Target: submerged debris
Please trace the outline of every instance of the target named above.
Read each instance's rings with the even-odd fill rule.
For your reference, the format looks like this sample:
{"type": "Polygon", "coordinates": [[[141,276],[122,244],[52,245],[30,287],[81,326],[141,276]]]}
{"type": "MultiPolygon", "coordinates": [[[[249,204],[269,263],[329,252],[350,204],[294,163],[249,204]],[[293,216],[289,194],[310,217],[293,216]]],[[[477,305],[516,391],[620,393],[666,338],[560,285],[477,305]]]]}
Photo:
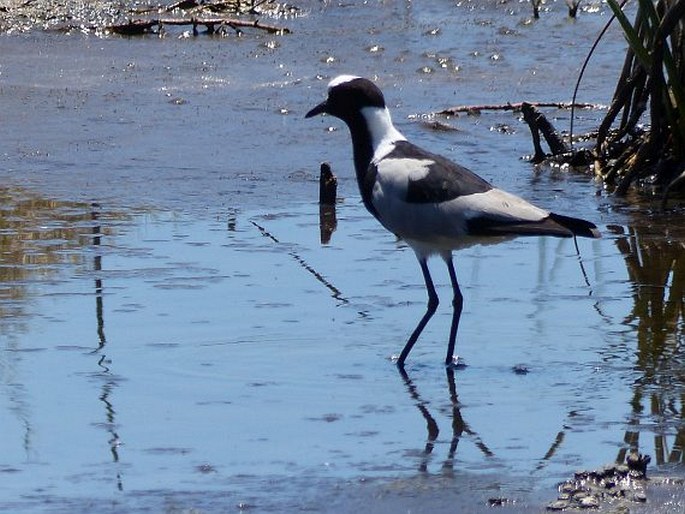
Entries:
{"type": "MultiPolygon", "coordinates": [[[[587,167],[594,162],[594,157],[588,149],[574,149],[566,143],[565,136],[558,132],[550,121],[539,109],[543,108],[566,109],[603,109],[607,107],[600,104],[570,102],[517,102],[513,103],[482,105],[466,105],[449,107],[432,113],[431,116],[439,115],[449,117],[465,114],[472,116],[478,116],[485,110],[508,111],[519,113],[530,129],[534,148],[534,155],[529,159],[536,164],[547,161],[560,164],[567,163],[573,166],[587,167]],[[543,138],[549,147],[549,152],[544,151],[541,144],[543,138]]],[[[497,128],[506,134],[512,130],[505,125],[497,128]]],[[[589,138],[589,134],[575,138],[574,140],[589,138]]]]}
{"type": "Polygon", "coordinates": [[[521,109],[524,119],[531,131],[535,150],[535,154],[532,160],[536,163],[542,162],[546,156],[540,145],[539,135],[542,134],[550,147],[552,154],[556,155],[565,153],[569,151],[567,146],[552,124],[533,105],[523,102],[521,109]]]}
{"type": "Polygon", "coordinates": [[[484,110],[507,111],[520,111],[525,104],[536,108],[547,107],[559,109],[568,109],[572,108],[583,109],[596,109],[605,108],[605,106],[598,104],[587,103],[551,102],[509,102],[502,104],[468,105],[464,105],[449,107],[435,112],[434,114],[446,116],[455,116],[464,113],[471,115],[478,115],[484,110]]]}
{"type": "Polygon", "coordinates": [[[115,34],[132,36],[150,33],[163,33],[164,26],[188,25],[193,27],[193,34],[198,35],[197,26],[205,26],[207,34],[223,34],[229,29],[240,35],[242,28],[248,27],[280,34],[288,33],[289,29],[260,22],[258,17],[283,18],[296,15],[298,11],[295,7],[272,0],[187,0],[163,2],[148,0],[127,1],[121,0],[97,0],[90,2],[71,0],[54,1],[42,0],[0,0],[0,31],[10,33],[34,30],[54,30],[68,32],[91,32],[100,35],[115,34]]]}
{"type": "Polygon", "coordinates": [[[488,506],[493,507],[501,507],[514,503],[513,501],[505,497],[492,497],[494,498],[489,498],[487,502],[488,506]]]}
{"type": "MultiPolygon", "coordinates": [[[[662,199],[664,204],[670,192],[685,190],[685,118],[682,114],[685,110],[685,89],[682,78],[685,71],[685,0],[666,0],[640,1],[632,23],[623,10],[627,1],[607,0],[607,4],[613,13],[595,41],[581,69],[574,94],[574,100],[589,59],[613,21],[618,19],[628,44],[621,73],[610,105],[593,138],[595,142],[593,148],[570,151],[552,149],[553,161],[586,166],[616,195],[626,195],[629,189],[635,186],[649,189],[660,188],[663,194],[662,199]]],[[[536,158],[541,159],[545,156],[536,151],[536,158]]],[[[571,119],[571,135],[574,116],[572,112],[571,119]]],[[[573,0],[567,0],[571,9],[573,0]]]]}
{"type": "Polygon", "coordinates": [[[149,33],[161,33],[165,26],[192,26],[192,32],[195,37],[199,34],[198,27],[204,26],[207,34],[224,34],[231,28],[238,36],[242,35],[242,28],[248,27],[265,31],[274,34],[285,34],[291,32],[286,28],[262,23],[258,20],[251,21],[225,17],[212,17],[210,18],[159,18],[130,20],[124,23],[110,25],[105,27],[106,32],[129,36],[141,35],[149,33]]]}
{"type": "Polygon", "coordinates": [[[557,499],[547,505],[547,511],[558,511],[570,509],[597,509],[605,502],[620,501],[632,503],[642,503],[646,502],[645,486],[647,481],[646,468],[651,458],[634,452],[627,459],[627,464],[610,465],[596,470],[575,472],[573,479],[564,482],[558,487],[559,493],[557,499]]]}

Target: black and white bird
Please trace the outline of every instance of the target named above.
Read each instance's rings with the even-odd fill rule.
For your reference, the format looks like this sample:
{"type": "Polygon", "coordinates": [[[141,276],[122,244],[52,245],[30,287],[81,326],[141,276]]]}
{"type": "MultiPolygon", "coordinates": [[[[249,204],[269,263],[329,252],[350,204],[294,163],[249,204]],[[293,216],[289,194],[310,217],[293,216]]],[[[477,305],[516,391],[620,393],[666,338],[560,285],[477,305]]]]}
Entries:
{"type": "Polygon", "coordinates": [[[597,227],[588,221],[556,214],[535,206],[519,197],[497,188],[465,167],[423,149],[408,141],[393,124],[382,93],[372,81],[357,76],[341,75],[329,82],[327,99],[308,112],[306,118],[325,113],[337,117],[346,123],[351,133],[356,176],[364,205],[386,229],[402,239],[414,250],[420,265],[428,294],[427,310],[410,336],[397,361],[402,370],[406,359],[427,323],[436,311],[439,301],[427,264],[428,256],[439,255],[446,262],[453,290],[453,313],[445,365],[454,364],[454,348],[463,302],[452,259],[452,251],[472,244],[494,242],[518,236],[601,237],[597,227]]]}

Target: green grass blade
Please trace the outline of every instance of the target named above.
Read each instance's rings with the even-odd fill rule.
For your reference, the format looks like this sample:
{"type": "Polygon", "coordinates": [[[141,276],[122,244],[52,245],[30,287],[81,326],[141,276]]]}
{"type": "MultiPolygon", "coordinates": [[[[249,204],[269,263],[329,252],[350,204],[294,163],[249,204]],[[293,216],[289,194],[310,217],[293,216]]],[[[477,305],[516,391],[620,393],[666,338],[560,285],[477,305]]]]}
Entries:
{"type": "Polygon", "coordinates": [[[630,47],[642,65],[647,69],[651,68],[651,58],[649,53],[645,48],[637,32],[624,13],[618,4],[616,0],[606,0],[612,10],[616,18],[620,23],[630,47]]]}

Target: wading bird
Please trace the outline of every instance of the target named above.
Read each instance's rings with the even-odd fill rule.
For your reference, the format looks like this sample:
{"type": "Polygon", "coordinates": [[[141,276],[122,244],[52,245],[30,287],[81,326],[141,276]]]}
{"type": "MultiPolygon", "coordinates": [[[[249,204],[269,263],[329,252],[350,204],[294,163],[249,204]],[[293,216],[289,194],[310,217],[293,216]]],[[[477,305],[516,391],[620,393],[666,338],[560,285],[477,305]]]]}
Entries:
{"type": "Polygon", "coordinates": [[[423,149],[410,142],[394,127],[381,90],[368,79],[342,74],[329,82],[327,99],[308,112],[306,118],[325,113],[337,117],[347,124],[352,138],[354,166],[363,204],[385,228],[406,242],[414,251],[419,262],[428,294],[427,310],[410,336],[397,361],[397,366],[403,369],[406,359],[427,323],[436,311],[439,301],[427,264],[428,256],[441,255],[447,266],[453,290],[453,313],[445,364],[454,364],[454,348],[463,302],[452,259],[452,250],[478,243],[496,242],[518,236],[601,237],[596,225],[585,220],[555,214],[537,207],[519,197],[497,188],[465,167],[423,149]]]}

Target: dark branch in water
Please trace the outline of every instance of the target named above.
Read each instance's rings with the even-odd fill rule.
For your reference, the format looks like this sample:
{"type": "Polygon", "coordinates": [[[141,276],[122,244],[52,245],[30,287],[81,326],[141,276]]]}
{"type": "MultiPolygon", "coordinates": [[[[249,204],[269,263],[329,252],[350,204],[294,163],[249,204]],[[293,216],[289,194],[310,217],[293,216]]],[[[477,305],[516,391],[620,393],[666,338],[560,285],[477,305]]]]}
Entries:
{"type": "Polygon", "coordinates": [[[551,157],[558,161],[567,162],[575,166],[588,166],[592,161],[590,153],[584,149],[577,152],[572,152],[572,145],[567,145],[562,137],[552,124],[538,108],[572,109],[572,113],[576,109],[607,109],[604,105],[591,103],[563,102],[517,102],[517,103],[469,105],[451,107],[431,113],[435,115],[458,116],[461,112],[470,115],[479,115],[483,110],[520,112],[524,120],[530,128],[534,147],[534,155],[530,160],[537,164],[551,157]],[[550,153],[545,152],[541,145],[541,134],[550,149],[550,153]]]}
{"type": "Polygon", "coordinates": [[[534,163],[539,163],[545,160],[546,154],[542,148],[540,141],[540,134],[535,121],[534,116],[528,115],[524,111],[524,119],[528,125],[530,129],[534,147],[534,154],[531,160],[534,163]]]}
{"type": "Polygon", "coordinates": [[[524,118],[531,131],[535,148],[535,155],[532,160],[536,163],[542,162],[546,157],[541,148],[539,134],[542,134],[550,148],[553,155],[563,154],[569,151],[569,149],[553,126],[542,113],[541,113],[532,105],[524,102],[521,109],[524,118]]]}
{"type": "Polygon", "coordinates": [[[530,128],[535,152],[531,160],[535,165],[547,160],[570,164],[573,166],[589,166],[593,161],[592,154],[586,149],[582,149],[574,151],[571,145],[567,144],[559,133],[548,119],[537,109],[530,104],[524,103],[522,110],[523,118],[530,128]],[[550,149],[549,155],[543,151],[540,141],[540,134],[543,137],[550,149]]]}
{"type": "Polygon", "coordinates": [[[554,102],[516,102],[518,103],[495,104],[473,105],[468,105],[449,107],[435,113],[435,114],[448,116],[463,113],[471,115],[478,115],[481,111],[488,110],[511,111],[521,111],[524,104],[539,108],[548,107],[546,108],[569,109],[573,108],[584,109],[601,109],[606,107],[600,104],[584,103],[554,102]]]}
{"type": "Polygon", "coordinates": [[[577,11],[580,5],[581,1],[582,0],[566,0],[566,1],[568,8],[569,13],[569,17],[574,18],[576,18],[577,14],[577,11]]]}
{"type": "MultiPolygon", "coordinates": [[[[117,34],[130,36],[151,33],[159,31],[164,25],[183,26],[193,26],[193,34],[197,35],[197,26],[204,25],[210,34],[217,32],[218,28],[223,27],[229,27],[239,32],[239,28],[252,28],[265,31],[274,34],[290,34],[289,28],[262,23],[258,20],[251,21],[225,17],[215,17],[213,18],[166,18],[144,19],[135,19],[123,24],[112,25],[105,27],[105,30],[117,34]]],[[[92,27],[93,31],[97,28],[92,27]]]]}
{"type": "Polygon", "coordinates": [[[542,2],[542,0],[531,0],[531,2],[533,10],[533,15],[535,19],[539,19],[539,9],[542,2]]]}

